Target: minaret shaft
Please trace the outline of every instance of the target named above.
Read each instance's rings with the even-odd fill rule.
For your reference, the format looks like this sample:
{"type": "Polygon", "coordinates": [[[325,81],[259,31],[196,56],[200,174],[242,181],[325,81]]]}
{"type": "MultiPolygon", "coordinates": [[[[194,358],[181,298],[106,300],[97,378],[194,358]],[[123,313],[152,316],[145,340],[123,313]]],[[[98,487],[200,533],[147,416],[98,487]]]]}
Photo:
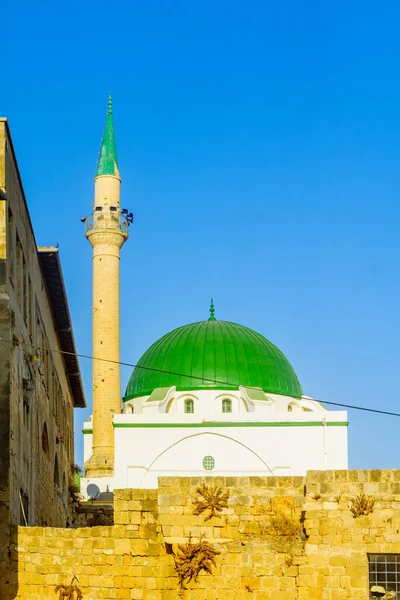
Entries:
{"type": "Polygon", "coordinates": [[[93,363],[93,403],[94,407],[93,420],[93,454],[101,453],[113,454],[114,442],[112,419],[113,415],[120,413],[120,334],[119,281],[119,247],[110,241],[102,240],[93,247],[93,355],[95,359],[93,363]]]}
{"type": "MultiPolygon", "coordinates": [[[[113,415],[120,413],[121,400],[120,389],[120,249],[127,238],[127,233],[121,230],[119,214],[111,214],[106,205],[102,205],[102,212],[94,210],[94,227],[85,234],[93,248],[93,381],[92,391],[93,405],[93,454],[86,466],[87,477],[112,475],[114,467],[114,446],[113,415]]],[[[102,177],[106,187],[111,183],[106,181],[107,177],[102,177]]]]}
{"type": "Polygon", "coordinates": [[[85,465],[85,475],[90,478],[112,476],[114,472],[114,444],[113,415],[121,412],[120,375],[120,250],[128,236],[128,223],[121,214],[120,203],[120,180],[118,168],[112,119],[112,108],[110,104],[95,183],[94,209],[92,217],[86,219],[86,236],[93,249],[93,374],[92,378],[93,420],[93,450],[92,455],[85,465]]]}

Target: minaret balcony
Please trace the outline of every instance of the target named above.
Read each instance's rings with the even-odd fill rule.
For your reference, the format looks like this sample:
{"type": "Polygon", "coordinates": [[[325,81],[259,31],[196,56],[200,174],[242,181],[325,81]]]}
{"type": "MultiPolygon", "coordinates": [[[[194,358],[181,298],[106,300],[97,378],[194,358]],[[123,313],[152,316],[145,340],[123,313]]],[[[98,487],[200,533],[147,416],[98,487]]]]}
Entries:
{"type": "Polygon", "coordinates": [[[86,234],[94,230],[105,230],[118,231],[128,236],[129,221],[123,216],[125,215],[109,213],[108,214],[103,211],[101,212],[95,212],[94,214],[90,215],[84,219],[85,223],[85,230],[86,234]]]}

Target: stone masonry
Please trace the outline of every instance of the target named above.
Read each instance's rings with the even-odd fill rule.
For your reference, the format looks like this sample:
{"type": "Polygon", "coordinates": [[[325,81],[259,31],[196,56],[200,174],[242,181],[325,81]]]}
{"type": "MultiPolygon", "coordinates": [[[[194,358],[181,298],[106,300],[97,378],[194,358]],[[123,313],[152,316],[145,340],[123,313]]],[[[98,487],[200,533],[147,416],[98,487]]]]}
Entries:
{"type": "Polygon", "coordinates": [[[63,527],[72,520],[69,488],[73,480],[74,450],[73,435],[73,406],[84,405],[84,401],[77,360],[63,357],[61,338],[69,340],[68,350],[75,352],[68,307],[62,280],[61,267],[54,269],[54,276],[44,272],[44,257],[51,257],[52,265],[57,265],[58,248],[37,248],[9,128],[6,119],[0,117],[0,600],[6,599],[16,582],[9,577],[11,552],[10,535],[14,526],[21,524],[63,527]],[[80,389],[82,403],[77,402],[76,388],[80,389]],[[56,309],[51,289],[57,298],[57,304],[63,308],[56,309]],[[72,379],[79,383],[72,389],[72,379]],[[61,334],[60,319],[65,329],[61,334]]]}
{"type": "Polygon", "coordinates": [[[185,598],[192,600],[261,600],[368,599],[368,553],[400,553],[400,471],[310,471],[306,477],[186,478],[160,478],[158,490],[117,490],[114,496],[114,526],[71,529],[18,527],[14,535],[15,550],[13,554],[18,583],[17,600],[42,600],[54,597],[57,584],[69,584],[74,576],[85,600],[109,599],[166,600],[185,598]],[[192,580],[180,590],[175,563],[190,538],[194,544],[202,539],[218,551],[210,575],[202,570],[197,581],[192,580]],[[198,488],[204,483],[208,489],[220,488],[229,494],[226,507],[207,521],[208,510],[194,516],[194,500],[199,497],[198,488]],[[368,505],[369,515],[356,514],[368,505]]]}

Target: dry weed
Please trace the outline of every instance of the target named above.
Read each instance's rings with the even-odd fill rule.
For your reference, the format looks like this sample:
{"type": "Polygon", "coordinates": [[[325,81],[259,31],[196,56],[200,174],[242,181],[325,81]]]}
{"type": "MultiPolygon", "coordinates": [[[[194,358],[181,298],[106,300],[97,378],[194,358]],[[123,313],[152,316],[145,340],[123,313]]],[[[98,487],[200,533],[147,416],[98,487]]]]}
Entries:
{"type": "Polygon", "coordinates": [[[356,518],[360,516],[365,516],[373,512],[373,509],[375,504],[375,500],[370,496],[368,496],[362,493],[355,497],[351,499],[350,511],[353,517],[356,518]]]}
{"type": "Polygon", "coordinates": [[[197,488],[196,492],[201,497],[195,498],[193,503],[195,507],[193,514],[195,515],[199,515],[205,511],[210,511],[209,515],[204,519],[204,523],[213,517],[219,517],[219,512],[228,507],[227,503],[229,496],[229,491],[224,491],[221,487],[215,486],[209,486],[204,484],[197,488]]]}
{"type": "Polygon", "coordinates": [[[55,593],[59,593],[59,600],[82,600],[83,596],[82,592],[78,586],[74,584],[75,580],[78,584],[79,582],[78,577],[74,576],[71,581],[70,585],[60,584],[55,587],[55,593]]]}
{"type": "Polygon", "coordinates": [[[175,556],[175,569],[178,575],[179,583],[181,589],[186,589],[185,583],[189,583],[192,579],[196,582],[199,574],[202,570],[209,574],[212,574],[212,565],[216,566],[215,558],[220,552],[215,548],[201,538],[198,543],[192,543],[190,535],[187,544],[177,546],[181,555],[175,556]]]}

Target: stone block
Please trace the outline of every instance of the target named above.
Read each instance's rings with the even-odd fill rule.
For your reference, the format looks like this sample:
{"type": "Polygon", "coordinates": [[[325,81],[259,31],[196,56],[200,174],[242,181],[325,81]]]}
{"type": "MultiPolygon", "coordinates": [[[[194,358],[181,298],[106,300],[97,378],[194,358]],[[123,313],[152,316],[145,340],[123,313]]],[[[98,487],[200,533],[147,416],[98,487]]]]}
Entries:
{"type": "Polygon", "coordinates": [[[116,539],[115,541],[114,550],[116,555],[126,554],[130,554],[131,548],[131,542],[128,538],[125,538],[121,539],[116,539]]]}
{"type": "Polygon", "coordinates": [[[329,565],[334,566],[343,566],[343,567],[347,566],[348,562],[348,557],[344,555],[340,554],[335,554],[337,555],[330,556],[329,559],[329,565]]]}

